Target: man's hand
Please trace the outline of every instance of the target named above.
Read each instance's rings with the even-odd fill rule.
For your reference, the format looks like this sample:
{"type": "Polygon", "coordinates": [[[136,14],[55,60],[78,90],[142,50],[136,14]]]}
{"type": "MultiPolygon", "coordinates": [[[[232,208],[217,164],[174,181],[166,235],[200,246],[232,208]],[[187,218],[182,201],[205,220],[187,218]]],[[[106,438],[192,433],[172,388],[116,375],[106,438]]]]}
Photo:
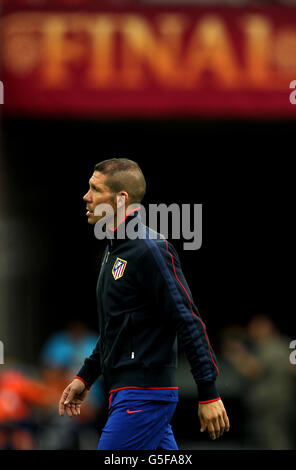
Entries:
{"type": "Polygon", "coordinates": [[[70,417],[80,415],[80,407],[83,401],[87,395],[88,391],[82,381],[78,379],[74,379],[65,389],[62,394],[59,404],[59,412],[60,416],[64,416],[65,409],[67,414],[70,417]]]}
{"type": "Polygon", "coordinates": [[[229,431],[230,425],[228,417],[225,409],[221,399],[214,402],[202,404],[199,404],[198,415],[201,425],[200,431],[203,432],[207,429],[210,436],[213,440],[223,435],[224,430],[229,431]]]}

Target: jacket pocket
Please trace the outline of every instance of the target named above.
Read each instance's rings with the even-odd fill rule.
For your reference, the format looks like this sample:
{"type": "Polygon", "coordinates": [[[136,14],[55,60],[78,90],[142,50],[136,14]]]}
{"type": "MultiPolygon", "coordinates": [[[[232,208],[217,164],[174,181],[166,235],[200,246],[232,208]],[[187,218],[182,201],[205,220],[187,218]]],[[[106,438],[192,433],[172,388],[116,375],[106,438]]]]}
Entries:
{"type": "Polygon", "coordinates": [[[136,353],[135,348],[135,338],[134,329],[133,314],[130,314],[129,316],[129,320],[130,338],[130,359],[134,361],[136,353]]]}

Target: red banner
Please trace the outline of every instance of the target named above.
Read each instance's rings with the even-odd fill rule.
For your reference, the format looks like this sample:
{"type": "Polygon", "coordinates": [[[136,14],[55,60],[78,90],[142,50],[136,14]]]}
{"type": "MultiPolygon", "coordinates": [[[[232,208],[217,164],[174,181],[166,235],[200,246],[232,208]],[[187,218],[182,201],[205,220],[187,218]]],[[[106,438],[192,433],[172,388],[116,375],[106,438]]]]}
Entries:
{"type": "Polygon", "coordinates": [[[292,81],[296,79],[296,8],[288,7],[241,8],[235,7],[214,8],[190,7],[175,8],[169,7],[144,7],[130,10],[116,9],[97,9],[86,6],[70,10],[70,8],[38,10],[31,8],[7,8],[2,15],[1,40],[2,72],[0,77],[4,85],[4,111],[16,115],[20,114],[94,116],[229,116],[275,117],[296,115],[296,108],[290,98],[293,86],[292,81]]]}

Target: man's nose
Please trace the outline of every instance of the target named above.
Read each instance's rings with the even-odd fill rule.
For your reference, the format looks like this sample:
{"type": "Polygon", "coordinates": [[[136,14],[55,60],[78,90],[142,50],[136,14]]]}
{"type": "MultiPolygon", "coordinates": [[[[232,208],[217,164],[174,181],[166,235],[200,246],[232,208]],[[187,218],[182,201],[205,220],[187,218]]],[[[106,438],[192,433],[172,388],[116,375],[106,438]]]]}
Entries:
{"type": "Polygon", "coordinates": [[[83,196],[83,200],[89,202],[90,202],[91,198],[91,194],[90,190],[83,196]]]}

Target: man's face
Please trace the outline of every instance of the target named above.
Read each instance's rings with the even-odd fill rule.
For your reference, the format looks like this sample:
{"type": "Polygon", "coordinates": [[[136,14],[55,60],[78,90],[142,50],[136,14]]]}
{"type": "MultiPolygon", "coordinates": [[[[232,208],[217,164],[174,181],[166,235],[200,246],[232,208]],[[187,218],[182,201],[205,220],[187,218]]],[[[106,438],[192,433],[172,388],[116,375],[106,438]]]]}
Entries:
{"type": "Polygon", "coordinates": [[[97,171],[95,171],[89,181],[89,188],[88,192],[84,195],[83,199],[86,203],[87,212],[86,214],[88,218],[88,223],[93,225],[104,216],[104,212],[101,216],[94,216],[95,207],[99,204],[103,203],[112,205],[115,213],[115,195],[110,192],[110,188],[104,184],[107,175],[105,175],[97,171]]]}

